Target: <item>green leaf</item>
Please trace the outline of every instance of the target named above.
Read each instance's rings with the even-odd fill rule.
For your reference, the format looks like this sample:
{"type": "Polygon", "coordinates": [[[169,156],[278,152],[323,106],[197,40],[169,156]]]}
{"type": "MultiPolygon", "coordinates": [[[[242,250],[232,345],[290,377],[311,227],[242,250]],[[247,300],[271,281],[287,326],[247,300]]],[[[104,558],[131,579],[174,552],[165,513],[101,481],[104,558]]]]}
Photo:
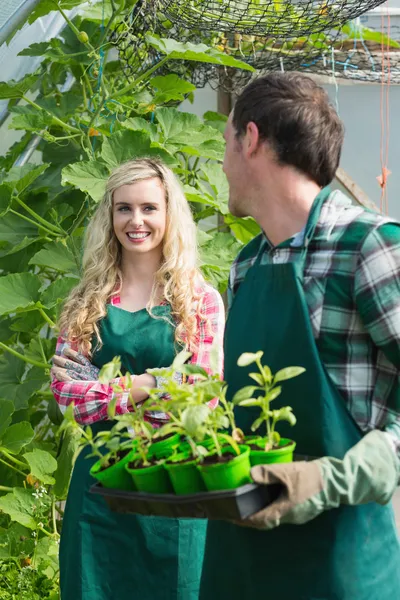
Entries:
{"type": "Polygon", "coordinates": [[[31,24],[39,18],[44,16],[53,11],[58,10],[57,4],[64,10],[73,8],[82,4],[81,0],[60,0],[56,3],[55,1],[51,0],[41,0],[35,7],[31,12],[27,23],[31,24]]]}
{"type": "Polygon", "coordinates": [[[150,136],[142,131],[132,131],[126,130],[117,132],[109,138],[106,138],[103,142],[101,154],[102,158],[110,168],[114,168],[118,166],[122,163],[132,159],[147,156],[159,158],[170,164],[175,162],[174,158],[166,151],[160,148],[152,147],[150,136]]]}
{"type": "Polygon", "coordinates": [[[47,362],[51,359],[55,352],[56,338],[48,339],[38,336],[36,337],[32,338],[29,344],[25,349],[25,355],[26,357],[43,363],[47,362]]]}
{"type": "Polygon", "coordinates": [[[292,411],[292,408],[287,406],[275,411],[273,411],[273,417],[277,422],[280,421],[287,421],[293,427],[296,423],[296,418],[292,411]]]}
{"type": "Polygon", "coordinates": [[[192,355],[192,353],[185,351],[180,351],[182,352],[178,353],[174,360],[172,365],[172,369],[175,371],[179,371],[180,369],[187,361],[192,355]]]}
{"type": "Polygon", "coordinates": [[[230,214],[225,214],[224,219],[225,223],[229,226],[231,230],[234,235],[241,243],[246,244],[250,242],[254,237],[260,234],[261,230],[259,226],[254,219],[250,217],[242,218],[235,217],[230,214]]]}
{"type": "Polygon", "coordinates": [[[11,422],[11,418],[14,411],[14,406],[12,402],[8,400],[0,399],[0,439],[1,439],[11,422]]]}
{"type": "Polygon", "coordinates": [[[35,165],[29,163],[22,166],[13,167],[8,173],[3,182],[16,192],[20,194],[30,185],[48,168],[49,164],[35,165]]]}
{"type": "Polygon", "coordinates": [[[28,401],[32,394],[39,390],[43,385],[43,379],[29,377],[32,371],[36,373],[32,368],[28,373],[28,375],[24,380],[23,378],[26,368],[26,364],[20,359],[10,354],[6,354],[0,358],[0,398],[4,398],[13,402],[16,411],[23,409],[28,408],[28,401]]]}
{"type": "Polygon", "coordinates": [[[152,141],[156,137],[157,131],[156,126],[145,119],[141,117],[130,118],[125,120],[122,124],[124,129],[128,129],[134,131],[140,131],[148,135],[152,141]]]}
{"type": "Polygon", "coordinates": [[[208,378],[208,374],[206,370],[203,368],[197,365],[191,364],[185,364],[180,367],[180,371],[184,374],[189,375],[193,375],[200,376],[206,378],[208,378]]]}
{"type": "Polygon", "coordinates": [[[257,373],[249,373],[249,377],[255,381],[255,382],[261,386],[265,385],[264,384],[264,380],[261,374],[257,373]]]}
{"type": "Polygon", "coordinates": [[[244,399],[237,403],[241,405],[239,406],[249,407],[258,406],[262,406],[262,404],[261,400],[257,400],[253,398],[249,398],[251,399],[244,399]]]}
{"type": "Polygon", "coordinates": [[[0,277],[0,314],[6,314],[32,306],[39,300],[39,290],[42,284],[40,278],[32,273],[19,273],[0,277]]]}
{"type": "Polygon", "coordinates": [[[289,367],[282,369],[277,372],[274,377],[274,383],[275,383],[293,378],[305,372],[306,369],[302,367],[289,367]]]}
{"type": "Polygon", "coordinates": [[[238,68],[249,71],[254,71],[253,67],[226,54],[204,44],[193,44],[189,42],[185,43],[179,42],[173,39],[165,38],[160,38],[156,35],[146,34],[146,41],[154,48],[172,60],[176,59],[208,63],[222,65],[230,67],[238,68]]]}
{"type": "Polygon", "coordinates": [[[158,105],[164,104],[172,100],[184,100],[186,95],[195,90],[196,86],[182,79],[175,74],[171,74],[164,76],[157,76],[151,79],[149,83],[151,87],[155,90],[154,103],[158,105]]]}
{"type": "Polygon", "coordinates": [[[78,280],[76,278],[68,277],[63,277],[56,280],[45,289],[42,294],[40,299],[42,304],[47,308],[52,308],[58,304],[64,302],[73,288],[78,284],[78,280]]]}
{"type": "Polygon", "coordinates": [[[45,113],[36,110],[34,113],[28,114],[18,114],[14,115],[10,123],[9,127],[10,129],[31,131],[35,133],[51,125],[52,121],[52,117],[45,113]]]}
{"type": "Polygon", "coordinates": [[[22,421],[14,424],[9,427],[4,434],[1,441],[1,446],[6,449],[13,454],[18,454],[24,446],[31,442],[34,437],[34,432],[32,428],[30,423],[26,421],[22,421]]]}
{"type": "Polygon", "coordinates": [[[245,386],[236,392],[232,400],[233,404],[237,404],[245,400],[252,398],[254,391],[258,389],[256,386],[245,386]]]}
{"type": "Polygon", "coordinates": [[[62,169],[62,185],[72,184],[82,191],[89,194],[94,201],[97,202],[101,200],[104,194],[106,182],[109,176],[109,172],[104,164],[94,161],[88,162],[79,162],[67,166],[62,169]]]}
{"type": "Polygon", "coordinates": [[[196,437],[196,434],[201,426],[204,424],[210,412],[210,408],[204,404],[202,405],[194,406],[190,406],[182,412],[182,424],[185,430],[190,437],[196,437]]]}
{"type": "Polygon", "coordinates": [[[262,425],[265,420],[264,416],[261,416],[255,420],[251,426],[251,430],[254,432],[262,425]]]}
{"type": "Polygon", "coordinates": [[[22,98],[28,90],[30,90],[39,78],[39,74],[32,74],[26,76],[22,79],[18,81],[11,80],[7,82],[0,82],[0,99],[13,99],[22,98]]]}
{"type": "Polygon", "coordinates": [[[119,375],[121,368],[121,364],[120,357],[116,356],[109,362],[104,365],[100,370],[98,379],[100,383],[108,383],[119,375]]]}
{"type": "Polygon", "coordinates": [[[55,483],[55,479],[51,475],[57,468],[57,461],[50,453],[39,449],[35,449],[31,452],[23,453],[23,457],[29,465],[31,474],[43,483],[51,485],[55,483]]]}
{"type": "Polygon", "coordinates": [[[29,262],[29,264],[47,267],[62,272],[79,274],[79,269],[71,250],[61,242],[54,241],[44,246],[44,248],[34,255],[29,262]]]}
{"type": "Polygon", "coordinates": [[[11,192],[10,188],[6,185],[2,184],[1,186],[0,184],[0,217],[4,216],[8,210],[10,206],[11,196],[11,192]]]}
{"type": "Polygon", "coordinates": [[[56,481],[53,488],[53,492],[58,499],[65,499],[67,494],[70,480],[73,468],[73,461],[79,446],[79,442],[81,435],[80,430],[69,428],[64,432],[60,452],[58,458],[58,466],[54,476],[56,481]]]}
{"type": "Polygon", "coordinates": [[[266,396],[266,400],[270,402],[277,398],[281,393],[282,388],[279,386],[270,391],[266,396]]]}
{"type": "Polygon", "coordinates": [[[223,140],[221,135],[212,128],[205,126],[199,118],[193,114],[179,111],[174,108],[168,108],[164,107],[156,110],[156,118],[161,127],[165,142],[172,145],[194,146],[195,147],[213,140],[219,141],[223,147],[223,140]]]}
{"type": "Polygon", "coordinates": [[[0,242],[5,241],[16,245],[22,242],[26,238],[37,238],[38,228],[35,226],[23,220],[17,216],[9,213],[0,219],[0,242]]]}
{"type": "Polygon", "coordinates": [[[237,362],[238,366],[244,367],[248,366],[253,363],[257,360],[262,358],[263,354],[262,350],[257,352],[258,353],[243,353],[239,358],[237,362]]]}
{"type": "Polygon", "coordinates": [[[19,488],[14,488],[12,493],[9,493],[4,496],[0,497],[0,510],[11,517],[11,520],[16,522],[30,529],[36,529],[37,525],[35,517],[35,511],[37,511],[37,502],[35,499],[31,490],[19,488]]]}

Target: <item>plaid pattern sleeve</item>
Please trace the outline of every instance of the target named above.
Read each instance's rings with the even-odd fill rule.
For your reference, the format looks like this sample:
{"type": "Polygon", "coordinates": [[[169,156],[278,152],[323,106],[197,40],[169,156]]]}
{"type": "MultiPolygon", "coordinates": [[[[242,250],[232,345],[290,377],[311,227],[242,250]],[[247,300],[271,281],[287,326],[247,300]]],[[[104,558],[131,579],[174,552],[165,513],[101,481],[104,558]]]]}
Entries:
{"type": "Polygon", "coordinates": [[[357,307],[362,321],[373,342],[383,355],[380,360],[387,360],[389,364],[393,391],[389,394],[385,403],[379,402],[379,396],[373,407],[373,411],[379,411],[381,420],[387,432],[392,434],[400,441],[400,411],[399,394],[400,372],[400,224],[388,223],[375,228],[366,238],[361,248],[359,262],[355,275],[355,295],[357,307]]]}
{"type": "MultiPolygon", "coordinates": [[[[324,202],[314,235],[309,245],[304,271],[303,287],[313,333],[321,359],[331,379],[341,394],[351,415],[362,431],[366,433],[374,429],[385,430],[400,445],[400,224],[391,219],[356,206],[340,191],[333,191],[324,202]]],[[[274,248],[262,233],[242,249],[232,267],[230,277],[230,303],[234,299],[249,270],[259,255],[261,265],[294,262],[299,259],[301,249],[293,237],[274,248]]]]}
{"type": "MultiPolygon", "coordinates": [[[[74,416],[77,422],[84,425],[89,425],[107,419],[107,410],[109,402],[113,399],[115,392],[113,392],[112,384],[117,384],[124,389],[124,378],[118,378],[111,381],[110,384],[102,384],[98,381],[76,380],[65,382],[58,381],[52,376],[51,389],[53,394],[59,406],[62,413],[64,413],[67,407],[74,402],[74,416]]],[[[116,414],[122,414],[130,411],[129,392],[122,392],[117,394],[116,410],[116,414]]],[[[56,355],[61,356],[65,347],[70,347],[75,350],[78,350],[73,344],[69,344],[63,337],[59,337],[57,341],[56,350],[56,355]]]]}
{"type": "MultiPolygon", "coordinates": [[[[211,286],[205,285],[201,292],[200,309],[201,316],[197,316],[198,332],[197,344],[188,363],[204,368],[207,373],[211,374],[210,359],[210,351],[215,343],[219,349],[218,360],[218,374],[223,378],[223,340],[225,321],[225,312],[223,302],[219,293],[211,286]]],[[[209,403],[212,409],[217,405],[218,400],[216,399],[209,403]]],[[[189,377],[188,382],[193,383],[195,379],[194,377],[189,377]]]]}

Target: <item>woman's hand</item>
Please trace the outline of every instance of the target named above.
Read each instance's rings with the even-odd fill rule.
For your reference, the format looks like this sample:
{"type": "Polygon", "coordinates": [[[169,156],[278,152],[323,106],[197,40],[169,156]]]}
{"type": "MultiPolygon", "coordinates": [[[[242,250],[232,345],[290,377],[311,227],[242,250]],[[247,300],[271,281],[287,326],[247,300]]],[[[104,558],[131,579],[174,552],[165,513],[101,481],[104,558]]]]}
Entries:
{"type": "Polygon", "coordinates": [[[84,355],[69,348],[65,348],[62,356],[55,355],[52,360],[53,364],[51,371],[53,376],[59,381],[69,381],[76,380],[97,381],[100,369],[96,368],[84,355]]]}

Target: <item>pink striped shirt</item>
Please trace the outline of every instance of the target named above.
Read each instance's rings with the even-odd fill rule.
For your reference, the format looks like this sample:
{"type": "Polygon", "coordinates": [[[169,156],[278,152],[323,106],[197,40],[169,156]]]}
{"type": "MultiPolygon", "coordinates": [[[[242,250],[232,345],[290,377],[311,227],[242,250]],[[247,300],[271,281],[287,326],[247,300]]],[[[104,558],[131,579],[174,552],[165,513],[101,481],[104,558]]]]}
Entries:
{"type": "MultiPolygon", "coordinates": [[[[59,381],[52,377],[51,388],[54,396],[62,412],[73,402],[75,419],[81,424],[88,425],[107,419],[107,408],[110,401],[116,396],[116,414],[123,414],[132,410],[128,391],[115,393],[112,386],[117,384],[120,388],[125,389],[123,377],[112,380],[109,384],[103,384],[98,381],[76,380],[65,382],[59,381]]],[[[224,306],[220,295],[214,288],[204,283],[199,291],[201,298],[201,314],[205,316],[205,320],[197,316],[198,338],[197,347],[188,362],[202,367],[210,374],[210,351],[214,341],[220,345],[219,362],[219,372],[222,377],[223,369],[223,336],[225,321],[224,306]]],[[[60,336],[57,341],[56,355],[62,356],[64,350],[68,347],[77,351],[77,347],[67,341],[64,337],[60,336]]],[[[147,419],[155,425],[163,423],[162,412],[159,417],[149,413],[147,419]]],[[[120,303],[120,296],[114,296],[111,303],[117,307],[120,303]]],[[[215,407],[217,399],[211,401],[210,406],[215,407]]]]}

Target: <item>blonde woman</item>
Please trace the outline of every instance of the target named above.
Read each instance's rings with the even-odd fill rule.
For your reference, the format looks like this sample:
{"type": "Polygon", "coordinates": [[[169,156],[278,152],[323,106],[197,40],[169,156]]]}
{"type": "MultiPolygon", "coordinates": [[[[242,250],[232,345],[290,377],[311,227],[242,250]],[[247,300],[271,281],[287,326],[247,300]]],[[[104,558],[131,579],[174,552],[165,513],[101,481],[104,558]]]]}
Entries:
{"type": "MultiPolygon", "coordinates": [[[[220,295],[204,281],[197,267],[196,230],[190,209],[178,182],[169,168],[151,158],[130,161],[116,169],[109,178],[105,194],[88,227],[83,263],[83,277],[66,302],[60,321],[63,337],[59,338],[52,373],[52,391],[62,411],[73,401],[76,420],[83,424],[92,426],[94,433],[112,427],[107,418],[107,407],[113,396],[112,387],[97,381],[98,369],[119,354],[126,376],[132,379],[131,401],[126,392],[118,395],[116,408],[118,415],[130,410],[131,402],[140,402],[146,398],[141,386],[155,387],[156,381],[145,369],[170,365],[179,348],[185,347],[192,352],[191,362],[209,370],[209,352],[214,340],[223,342],[224,312],[220,295]]],[[[202,565],[206,522],[201,521],[121,515],[111,512],[102,499],[89,493],[92,481],[89,471],[95,459],[86,459],[83,451],[75,465],[66,506],[60,549],[61,600],[197,600],[202,565]]],[[[164,414],[149,414],[148,419],[157,427],[164,414]]],[[[122,386],[127,382],[123,379],[117,382],[122,386]]]]}

